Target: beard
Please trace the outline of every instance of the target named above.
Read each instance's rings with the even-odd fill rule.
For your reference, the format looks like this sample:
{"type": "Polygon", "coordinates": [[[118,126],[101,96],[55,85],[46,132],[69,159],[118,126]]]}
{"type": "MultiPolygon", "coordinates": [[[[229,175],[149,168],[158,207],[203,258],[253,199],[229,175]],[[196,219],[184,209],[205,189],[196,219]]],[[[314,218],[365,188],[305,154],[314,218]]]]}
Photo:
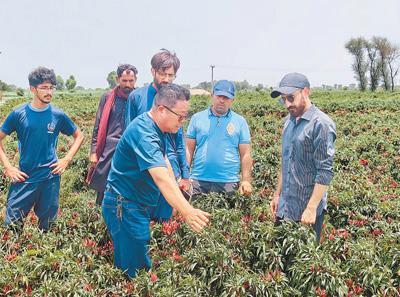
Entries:
{"type": "Polygon", "coordinates": [[[128,95],[133,91],[133,88],[127,87],[123,87],[125,88],[121,88],[124,93],[128,95]]]}

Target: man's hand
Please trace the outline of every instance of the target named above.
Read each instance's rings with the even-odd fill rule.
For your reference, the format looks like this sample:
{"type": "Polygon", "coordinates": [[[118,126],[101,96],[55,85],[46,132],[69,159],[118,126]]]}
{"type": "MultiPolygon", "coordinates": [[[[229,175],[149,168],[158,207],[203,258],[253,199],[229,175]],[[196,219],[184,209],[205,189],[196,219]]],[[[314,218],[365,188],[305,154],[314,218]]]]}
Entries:
{"type": "Polygon", "coordinates": [[[98,161],[97,154],[95,153],[91,153],[89,157],[89,162],[91,167],[97,166],[96,165],[98,161]]]}
{"type": "Polygon", "coordinates": [[[275,193],[270,203],[270,208],[271,214],[275,222],[276,218],[276,213],[278,209],[280,194],[275,193]]]}
{"type": "Polygon", "coordinates": [[[199,209],[193,208],[192,209],[192,210],[182,216],[187,224],[188,224],[190,228],[196,232],[200,233],[207,225],[209,221],[210,214],[199,209]]]}
{"type": "Polygon", "coordinates": [[[316,208],[307,207],[304,211],[301,218],[301,223],[303,224],[307,224],[307,225],[311,224],[315,224],[316,218],[316,208]]]}
{"type": "Polygon", "coordinates": [[[6,168],[5,169],[5,175],[11,179],[13,183],[25,181],[29,176],[25,173],[21,171],[17,168],[13,166],[10,167],[6,168]]]}
{"type": "Polygon", "coordinates": [[[54,168],[51,173],[54,174],[63,174],[66,168],[71,160],[72,159],[64,158],[66,157],[59,159],[57,162],[51,165],[50,164],[50,168],[54,168]]]}
{"type": "Polygon", "coordinates": [[[239,186],[239,193],[243,195],[247,196],[251,195],[252,191],[252,187],[250,182],[246,181],[242,181],[239,186]]]}
{"type": "Polygon", "coordinates": [[[189,191],[191,186],[190,180],[188,179],[180,179],[179,184],[179,188],[185,191],[189,191]]]}

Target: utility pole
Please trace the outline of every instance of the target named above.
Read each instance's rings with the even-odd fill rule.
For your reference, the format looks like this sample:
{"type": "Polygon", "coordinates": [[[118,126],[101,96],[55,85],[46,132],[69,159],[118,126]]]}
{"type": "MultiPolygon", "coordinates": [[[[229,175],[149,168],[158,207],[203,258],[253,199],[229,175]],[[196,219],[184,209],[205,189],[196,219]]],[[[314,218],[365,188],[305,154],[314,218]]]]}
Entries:
{"type": "Polygon", "coordinates": [[[210,65],[211,69],[211,93],[213,92],[214,84],[213,74],[215,66],[216,65],[210,65]]]}

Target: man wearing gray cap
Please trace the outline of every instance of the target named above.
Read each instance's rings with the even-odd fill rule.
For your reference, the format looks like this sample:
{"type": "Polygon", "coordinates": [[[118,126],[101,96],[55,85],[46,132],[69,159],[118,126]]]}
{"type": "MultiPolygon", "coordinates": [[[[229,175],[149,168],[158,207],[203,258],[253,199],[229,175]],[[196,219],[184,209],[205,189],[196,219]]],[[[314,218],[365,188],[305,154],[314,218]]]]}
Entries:
{"type": "Polygon", "coordinates": [[[334,142],[336,138],[336,128],[334,122],[311,102],[309,98],[310,90],[310,83],[304,75],[299,73],[289,73],[282,78],[278,88],[271,93],[271,97],[275,98],[281,96],[281,101],[290,113],[284,123],[282,139],[282,155],[281,170],[279,174],[277,187],[270,205],[271,212],[277,223],[283,220],[290,220],[312,225],[316,233],[317,242],[320,241],[323,219],[327,204],[327,188],[333,177],[334,142]]]}

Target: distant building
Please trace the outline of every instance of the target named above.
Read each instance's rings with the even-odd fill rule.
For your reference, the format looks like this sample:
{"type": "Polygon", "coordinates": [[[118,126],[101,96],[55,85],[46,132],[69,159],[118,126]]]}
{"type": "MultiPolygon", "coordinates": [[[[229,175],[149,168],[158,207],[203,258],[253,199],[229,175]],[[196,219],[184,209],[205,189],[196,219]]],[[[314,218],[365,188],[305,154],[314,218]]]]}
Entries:
{"type": "Polygon", "coordinates": [[[210,92],[203,89],[193,88],[195,89],[189,89],[191,97],[193,95],[206,95],[210,96],[211,94],[210,92]]]}

